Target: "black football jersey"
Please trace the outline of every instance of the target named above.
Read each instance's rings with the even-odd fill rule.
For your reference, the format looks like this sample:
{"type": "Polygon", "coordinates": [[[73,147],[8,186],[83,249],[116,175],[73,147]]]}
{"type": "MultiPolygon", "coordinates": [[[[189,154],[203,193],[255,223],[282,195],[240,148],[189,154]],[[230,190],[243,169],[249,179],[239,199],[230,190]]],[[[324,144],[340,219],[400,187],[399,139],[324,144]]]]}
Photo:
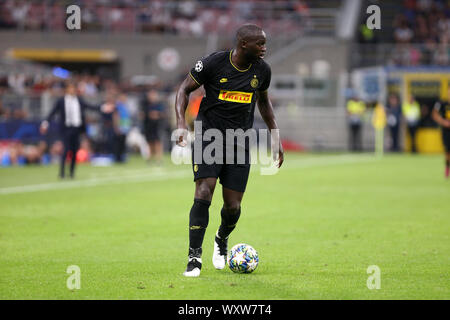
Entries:
{"type": "Polygon", "coordinates": [[[264,60],[259,59],[244,70],[239,69],[233,64],[231,59],[232,51],[221,51],[212,54],[205,58],[196,62],[195,66],[191,70],[189,74],[197,84],[203,85],[206,93],[201,102],[197,119],[201,121],[203,130],[213,128],[218,129],[224,132],[227,129],[241,129],[246,130],[252,127],[253,123],[257,91],[263,91],[267,90],[270,84],[271,76],[271,70],[268,64],[264,60]]]}
{"type": "MultiPolygon", "coordinates": [[[[442,102],[437,102],[435,105],[435,109],[439,112],[442,117],[447,120],[450,120],[450,103],[446,101],[440,101],[442,102]]],[[[443,130],[450,130],[449,128],[443,128],[443,130]]]]}

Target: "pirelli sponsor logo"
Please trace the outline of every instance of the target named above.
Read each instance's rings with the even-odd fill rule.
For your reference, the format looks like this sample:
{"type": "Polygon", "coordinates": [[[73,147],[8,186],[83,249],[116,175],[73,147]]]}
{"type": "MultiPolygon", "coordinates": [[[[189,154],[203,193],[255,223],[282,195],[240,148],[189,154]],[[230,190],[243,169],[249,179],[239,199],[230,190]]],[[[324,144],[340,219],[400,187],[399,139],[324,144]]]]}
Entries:
{"type": "Polygon", "coordinates": [[[220,100],[233,102],[242,103],[251,103],[253,94],[254,93],[235,91],[220,90],[219,97],[218,97],[220,100]]]}

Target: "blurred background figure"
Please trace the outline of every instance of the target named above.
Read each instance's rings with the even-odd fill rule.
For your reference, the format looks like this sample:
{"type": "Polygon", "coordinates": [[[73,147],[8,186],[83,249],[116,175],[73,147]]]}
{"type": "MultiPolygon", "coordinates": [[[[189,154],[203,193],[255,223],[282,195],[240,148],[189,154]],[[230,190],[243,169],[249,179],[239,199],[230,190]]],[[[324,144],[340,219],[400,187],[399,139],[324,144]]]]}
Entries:
{"type": "Polygon", "coordinates": [[[402,113],[406,120],[408,135],[409,133],[411,144],[411,149],[412,153],[417,153],[416,142],[416,135],[419,123],[421,116],[421,111],[419,103],[414,98],[410,93],[407,98],[402,105],[402,113]]]}
{"type": "Polygon", "coordinates": [[[384,130],[387,122],[386,111],[384,106],[381,102],[377,101],[374,108],[372,115],[372,124],[375,130],[375,151],[378,156],[382,156],[384,152],[384,130]]]}
{"type": "MultiPolygon", "coordinates": [[[[102,101],[108,101],[107,111],[103,115],[87,112],[87,134],[93,153],[89,159],[104,158],[121,162],[127,154],[139,153],[147,159],[151,147],[152,161],[159,161],[164,151],[171,150],[169,122],[175,128],[175,114],[173,105],[168,107],[165,102],[174,104],[176,87],[194,62],[192,58],[230,47],[235,29],[245,22],[260,24],[267,34],[269,51],[266,58],[272,67],[271,97],[276,103],[276,115],[283,134],[283,143],[293,146],[293,150],[326,151],[373,150],[375,139],[369,120],[374,110],[370,102],[381,101],[386,107],[392,151],[402,150],[403,120],[398,116],[405,98],[411,93],[421,105],[419,124],[410,126],[414,135],[414,149],[422,153],[441,153],[443,148],[438,125],[431,116],[434,103],[446,99],[445,92],[450,80],[450,2],[438,0],[416,1],[375,0],[357,1],[355,6],[348,6],[349,1],[256,1],[252,0],[230,1],[140,1],[138,5],[131,1],[78,1],[82,14],[82,29],[72,43],[63,34],[66,28],[61,17],[66,16],[66,3],[59,1],[11,1],[0,3],[0,140],[5,154],[17,154],[14,144],[20,142],[26,151],[43,139],[39,134],[40,122],[49,114],[55,103],[64,93],[64,83],[69,80],[77,86],[79,96],[89,103],[98,104],[102,101]],[[377,4],[383,13],[381,30],[368,29],[366,10],[369,4],[377,4]],[[359,99],[346,102],[352,96],[342,95],[346,88],[352,88],[359,99]],[[105,34],[111,39],[106,50],[102,44],[105,34]],[[119,93],[126,94],[125,109],[121,98],[119,93]],[[395,94],[397,98],[385,98],[386,94],[395,94]],[[124,136],[128,142],[126,151],[123,142],[124,136]],[[47,17],[42,12],[53,13],[47,17]],[[60,55],[61,49],[68,54],[60,55]]],[[[191,96],[185,119],[191,129],[204,93],[200,89],[191,96]]],[[[51,128],[46,136],[48,154],[60,136],[51,128]]],[[[264,121],[256,111],[255,128],[264,121]]],[[[25,156],[20,154],[18,163],[27,163],[25,156]]],[[[47,157],[54,162],[58,155],[53,153],[47,157]]],[[[409,151],[409,133],[405,144],[409,151]]]]}
{"type": "Polygon", "coordinates": [[[114,150],[116,137],[116,133],[118,129],[115,127],[114,116],[116,109],[116,103],[115,96],[116,98],[116,93],[112,91],[107,92],[101,115],[102,117],[102,129],[100,149],[100,153],[106,156],[110,156],[114,154],[114,150]]]}
{"type": "Polygon", "coordinates": [[[144,125],[144,133],[150,149],[150,161],[156,161],[157,165],[162,163],[163,147],[161,141],[160,135],[163,124],[163,119],[165,108],[165,106],[161,100],[158,91],[154,89],[150,89],[146,94],[141,106],[142,110],[142,114],[144,125]]]}
{"type": "Polygon", "coordinates": [[[61,179],[65,178],[65,166],[66,158],[70,157],[70,179],[74,178],[77,153],[80,147],[80,135],[86,131],[86,118],[85,113],[87,109],[93,110],[99,112],[99,108],[90,105],[78,96],[76,84],[72,82],[67,82],[64,96],[60,98],[56,101],[55,105],[45,120],[40,124],[40,132],[45,135],[47,133],[51,121],[55,116],[59,116],[59,125],[60,133],[64,146],[63,152],[60,161],[60,167],[59,176],[61,179]]]}
{"type": "Polygon", "coordinates": [[[402,113],[400,101],[398,95],[394,94],[390,94],[387,103],[386,107],[387,111],[387,123],[389,127],[390,135],[391,139],[390,150],[392,152],[400,152],[399,142],[400,122],[402,113]]]}
{"type": "Polygon", "coordinates": [[[432,112],[432,116],[434,120],[441,126],[442,130],[442,141],[444,146],[445,158],[445,176],[448,180],[450,173],[450,87],[447,93],[447,101],[442,101],[436,102],[432,112]]]}
{"type": "Polygon", "coordinates": [[[348,118],[350,139],[349,148],[352,151],[362,151],[362,135],[361,130],[363,123],[363,117],[366,110],[366,105],[357,95],[353,93],[351,98],[347,102],[347,106],[346,106],[348,118]]]}
{"type": "Polygon", "coordinates": [[[114,124],[116,137],[115,138],[114,151],[114,155],[115,161],[120,163],[125,162],[126,152],[126,137],[129,132],[131,128],[131,119],[128,105],[127,104],[127,98],[126,94],[122,93],[118,97],[114,114],[114,124]]]}

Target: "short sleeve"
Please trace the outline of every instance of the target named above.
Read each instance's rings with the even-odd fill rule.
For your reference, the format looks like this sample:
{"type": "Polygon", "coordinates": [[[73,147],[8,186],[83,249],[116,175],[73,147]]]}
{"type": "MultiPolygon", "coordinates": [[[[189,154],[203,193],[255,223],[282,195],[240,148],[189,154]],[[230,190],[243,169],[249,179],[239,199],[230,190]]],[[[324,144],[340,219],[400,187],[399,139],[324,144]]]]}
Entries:
{"type": "Polygon", "coordinates": [[[269,88],[271,80],[271,69],[269,65],[265,63],[265,67],[263,72],[264,76],[264,80],[261,85],[259,89],[257,90],[261,91],[265,91],[269,88]]]}
{"type": "Polygon", "coordinates": [[[439,112],[441,108],[441,103],[438,101],[437,101],[434,106],[434,109],[439,112]]]}
{"type": "Polygon", "coordinates": [[[212,68],[212,66],[214,54],[212,54],[207,57],[197,61],[193,67],[190,71],[189,74],[194,81],[199,85],[202,85],[208,81],[210,77],[210,72],[212,68]]]}

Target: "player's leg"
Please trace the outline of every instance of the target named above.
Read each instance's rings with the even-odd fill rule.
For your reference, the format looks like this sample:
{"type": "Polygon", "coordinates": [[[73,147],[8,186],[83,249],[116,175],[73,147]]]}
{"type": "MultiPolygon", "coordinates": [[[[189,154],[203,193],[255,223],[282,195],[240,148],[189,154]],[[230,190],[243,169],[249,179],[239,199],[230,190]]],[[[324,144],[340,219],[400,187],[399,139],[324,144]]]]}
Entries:
{"type": "Polygon", "coordinates": [[[76,163],[76,155],[79,149],[80,145],[80,139],[78,129],[75,129],[73,133],[71,134],[70,143],[70,148],[72,155],[70,169],[70,178],[74,178],[75,169],[76,163]]]}
{"type": "Polygon", "coordinates": [[[213,263],[216,269],[223,269],[226,263],[228,247],[228,237],[235,228],[241,213],[241,203],[245,190],[248,179],[250,168],[250,164],[236,165],[226,165],[220,176],[220,182],[223,186],[222,193],[224,203],[221,212],[221,223],[215,237],[213,257],[213,263]]]}
{"type": "Polygon", "coordinates": [[[190,211],[189,224],[189,261],[184,275],[188,277],[199,277],[202,263],[201,257],[202,255],[202,245],[205,233],[209,220],[209,209],[216,184],[217,178],[211,177],[206,178],[201,178],[196,180],[195,188],[194,203],[190,211]]]}
{"type": "Polygon", "coordinates": [[[60,169],[59,176],[60,178],[64,178],[65,176],[65,163],[68,153],[70,149],[70,141],[69,136],[66,131],[63,135],[63,147],[64,145],[62,156],[60,162],[60,169]]]}
{"type": "Polygon", "coordinates": [[[446,130],[442,132],[442,139],[445,150],[445,178],[449,178],[450,172],[450,132],[449,132],[446,130]]]}
{"type": "Polygon", "coordinates": [[[233,190],[223,187],[223,199],[224,203],[221,212],[221,223],[215,237],[213,259],[213,263],[216,269],[222,269],[225,267],[226,263],[228,247],[228,237],[235,228],[240,216],[241,210],[241,203],[244,193],[233,190]]]}

